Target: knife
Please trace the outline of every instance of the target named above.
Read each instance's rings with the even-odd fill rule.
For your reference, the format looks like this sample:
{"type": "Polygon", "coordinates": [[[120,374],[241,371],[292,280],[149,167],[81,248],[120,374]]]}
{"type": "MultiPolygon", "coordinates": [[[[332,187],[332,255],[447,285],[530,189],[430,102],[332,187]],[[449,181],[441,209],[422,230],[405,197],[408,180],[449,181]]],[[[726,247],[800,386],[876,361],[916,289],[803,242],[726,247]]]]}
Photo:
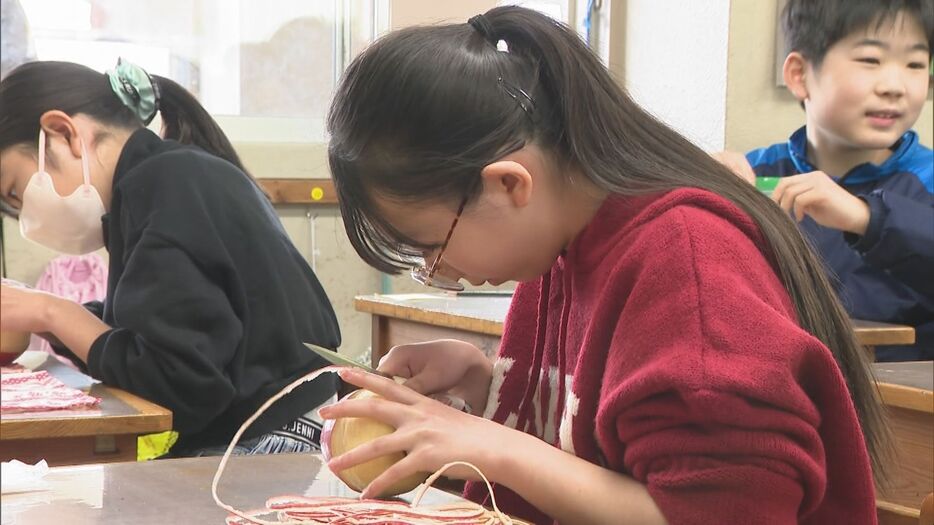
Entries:
{"type": "Polygon", "coordinates": [[[323,358],[333,365],[356,368],[366,371],[373,374],[385,377],[392,378],[388,373],[381,372],[366,365],[347,358],[335,351],[327,349],[323,347],[308,343],[302,343],[309,349],[319,356],[323,358]]]}
{"type": "MultiPolygon", "coordinates": [[[[303,343],[307,348],[334,365],[361,369],[370,373],[389,378],[401,384],[405,381],[405,378],[392,376],[368,366],[345,357],[332,350],[309,343],[303,343]]],[[[469,404],[461,398],[444,393],[441,393],[428,396],[465,413],[471,414],[472,410],[469,404]]]]}

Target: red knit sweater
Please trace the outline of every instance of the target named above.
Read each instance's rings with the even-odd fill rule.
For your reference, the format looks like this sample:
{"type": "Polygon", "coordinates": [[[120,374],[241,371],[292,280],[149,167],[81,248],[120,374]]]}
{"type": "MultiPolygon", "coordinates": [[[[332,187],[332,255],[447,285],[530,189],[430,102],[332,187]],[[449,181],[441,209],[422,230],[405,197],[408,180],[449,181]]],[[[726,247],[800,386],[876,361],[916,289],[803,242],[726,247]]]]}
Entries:
{"type": "MultiPolygon", "coordinates": [[[[644,484],[670,524],[863,524],[876,522],[873,483],[867,451],[845,381],[828,348],[798,326],[790,298],[762,252],[763,238],[750,218],[726,200],[699,190],[681,190],[646,198],[610,197],[547,275],[518,287],[507,320],[486,414],[488,418],[525,431],[589,461],[628,475],[644,484]]],[[[553,521],[501,485],[495,489],[501,509],[539,523],[553,521]]],[[[468,484],[467,496],[486,504],[485,489],[468,484]]],[[[620,524],[626,523],[626,502],[619,501],[620,524]]]]}

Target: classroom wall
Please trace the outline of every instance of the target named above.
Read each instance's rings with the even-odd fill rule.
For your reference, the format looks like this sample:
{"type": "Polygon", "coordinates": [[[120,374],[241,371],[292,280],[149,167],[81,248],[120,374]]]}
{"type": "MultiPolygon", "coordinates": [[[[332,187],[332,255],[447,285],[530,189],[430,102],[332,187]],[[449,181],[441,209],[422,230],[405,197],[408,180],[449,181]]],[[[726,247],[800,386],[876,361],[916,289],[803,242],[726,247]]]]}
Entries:
{"type": "Polygon", "coordinates": [[[393,30],[414,25],[441,23],[466,22],[470,17],[484,12],[496,6],[497,0],[460,0],[456,2],[443,2],[431,0],[392,0],[390,8],[390,25],[393,30]]]}
{"type": "MultiPolygon", "coordinates": [[[[726,109],[725,144],[727,149],[743,151],[786,140],[790,133],[804,124],[804,114],[797,102],[784,87],[776,85],[775,70],[775,40],[777,25],[777,0],[732,0],[730,8],[729,31],[729,44],[726,109]]],[[[915,128],[923,144],[931,148],[934,143],[934,117],[932,113],[932,98],[930,94],[915,128]]]]}
{"type": "Polygon", "coordinates": [[[625,53],[624,66],[626,87],[633,98],[647,110],[706,150],[716,151],[723,150],[727,91],[727,59],[730,0],[706,0],[702,2],[678,2],[675,8],[672,2],[660,2],[656,0],[628,0],[625,4],[625,53]]]}

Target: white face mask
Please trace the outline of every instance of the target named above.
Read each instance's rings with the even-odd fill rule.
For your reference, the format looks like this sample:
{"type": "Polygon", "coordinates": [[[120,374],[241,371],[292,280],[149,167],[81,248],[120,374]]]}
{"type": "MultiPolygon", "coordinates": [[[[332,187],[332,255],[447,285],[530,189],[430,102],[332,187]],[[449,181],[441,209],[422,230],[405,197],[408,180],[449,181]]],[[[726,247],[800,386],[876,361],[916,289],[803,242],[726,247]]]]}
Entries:
{"type": "Polygon", "coordinates": [[[82,155],[83,184],[70,195],[62,196],[56,192],[51,177],[45,170],[45,153],[46,139],[44,131],[40,129],[39,140],[39,158],[38,171],[30,178],[22,197],[23,203],[19,215],[20,230],[23,237],[53,250],[67,254],[78,255],[92,252],[104,246],[101,218],[106,212],[99,193],[95,187],[91,185],[87,154],[83,141],[81,145],[82,155]]]}

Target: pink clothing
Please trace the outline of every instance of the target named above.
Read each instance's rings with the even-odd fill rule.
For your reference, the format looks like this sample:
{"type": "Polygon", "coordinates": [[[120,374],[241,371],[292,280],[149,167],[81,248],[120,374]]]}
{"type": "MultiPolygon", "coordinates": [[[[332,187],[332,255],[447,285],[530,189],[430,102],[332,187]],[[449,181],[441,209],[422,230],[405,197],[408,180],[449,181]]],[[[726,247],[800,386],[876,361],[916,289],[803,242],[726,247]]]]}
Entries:
{"type": "MultiPolygon", "coordinates": [[[[95,253],[77,256],[63,255],[51,260],[37,282],[35,288],[70,300],[81,304],[93,301],[102,301],[106,295],[108,272],[107,262],[99,255],[95,253]]],[[[55,354],[47,341],[33,334],[30,349],[48,352],[70,367],[75,368],[72,362],[55,354]]]]}

